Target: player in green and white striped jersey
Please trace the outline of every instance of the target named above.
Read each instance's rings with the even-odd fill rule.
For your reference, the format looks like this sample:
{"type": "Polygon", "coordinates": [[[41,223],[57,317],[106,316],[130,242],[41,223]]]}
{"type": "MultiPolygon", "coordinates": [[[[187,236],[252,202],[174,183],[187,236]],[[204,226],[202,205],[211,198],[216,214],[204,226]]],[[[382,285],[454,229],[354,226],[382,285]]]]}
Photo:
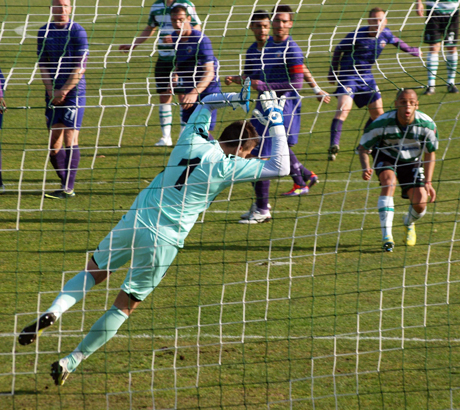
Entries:
{"type": "Polygon", "coordinates": [[[362,178],[370,181],[374,168],[379,178],[381,189],[378,206],[383,238],[383,250],[393,252],[394,242],[392,234],[392,225],[394,214],[394,195],[397,177],[402,189],[402,197],[411,200],[408,213],[403,220],[406,231],[406,237],[405,241],[408,246],[414,246],[416,242],[415,228],[414,223],[425,215],[429,196],[432,203],[436,199],[436,193],[432,185],[432,180],[435,164],[435,152],[438,147],[438,136],[435,123],[429,116],[417,110],[418,106],[418,97],[414,90],[409,89],[398,91],[395,103],[395,110],[386,112],[373,122],[366,130],[360,141],[358,150],[363,171],[362,178]],[[369,156],[371,152],[374,159],[373,167],[370,166],[369,156]]]}
{"type": "Polygon", "coordinates": [[[187,10],[188,14],[191,18],[191,24],[195,30],[201,30],[201,22],[197,14],[194,4],[188,0],[156,0],[151,8],[147,25],[142,32],[139,37],[134,38],[132,44],[121,45],[119,49],[123,51],[130,51],[146,41],[150,37],[158,30],[158,59],[155,68],[155,77],[157,90],[159,94],[160,102],[159,115],[162,134],[161,139],[154,145],[159,146],[169,146],[173,145],[171,137],[172,117],[172,110],[171,106],[172,98],[171,94],[172,74],[174,67],[175,48],[172,39],[171,35],[174,31],[171,21],[171,11],[175,6],[180,5],[184,6],[187,10]]]}
{"type": "MultiPolygon", "coordinates": [[[[431,95],[435,93],[435,84],[439,61],[439,53],[443,44],[448,51],[444,53],[448,72],[447,83],[448,93],[458,93],[459,91],[455,84],[455,80],[458,61],[457,45],[458,37],[459,15],[458,9],[460,4],[460,0],[428,0],[426,3],[426,21],[424,33],[424,42],[429,45],[429,51],[427,57],[426,63],[428,75],[428,86],[424,94],[431,95]]],[[[424,17],[424,6],[422,0],[417,0],[417,5],[416,12],[420,17],[424,17]]]]}

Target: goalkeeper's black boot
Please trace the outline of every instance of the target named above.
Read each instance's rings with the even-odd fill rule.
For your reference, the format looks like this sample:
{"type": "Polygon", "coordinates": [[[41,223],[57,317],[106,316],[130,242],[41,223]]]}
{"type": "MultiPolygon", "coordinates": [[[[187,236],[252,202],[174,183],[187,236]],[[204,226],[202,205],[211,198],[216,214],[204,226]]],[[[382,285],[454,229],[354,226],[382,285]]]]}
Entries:
{"type": "Polygon", "coordinates": [[[18,338],[19,344],[24,345],[28,345],[34,342],[41,334],[44,330],[52,325],[56,322],[56,316],[52,313],[48,312],[43,314],[40,318],[36,319],[23,329],[20,334],[18,338]]]}

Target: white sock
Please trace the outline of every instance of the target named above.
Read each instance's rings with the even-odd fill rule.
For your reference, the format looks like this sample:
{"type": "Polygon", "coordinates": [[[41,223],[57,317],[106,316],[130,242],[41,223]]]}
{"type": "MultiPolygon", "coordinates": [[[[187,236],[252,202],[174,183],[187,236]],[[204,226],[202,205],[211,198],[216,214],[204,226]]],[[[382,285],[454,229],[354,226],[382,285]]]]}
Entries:
{"type": "Polygon", "coordinates": [[[428,86],[435,86],[436,76],[438,69],[439,62],[439,58],[438,53],[433,53],[429,52],[427,56],[427,61],[426,61],[428,80],[428,86]]]}
{"type": "Polygon", "coordinates": [[[63,313],[73,306],[73,305],[81,300],[84,296],[95,284],[94,277],[87,271],[83,270],[71,279],[64,285],[63,289],[53,302],[52,306],[45,312],[53,312],[58,320],[63,313]]]}
{"type": "Polygon", "coordinates": [[[165,139],[171,138],[172,113],[171,105],[169,104],[161,104],[159,108],[159,112],[160,124],[162,133],[162,137],[165,139]]]}
{"type": "Polygon", "coordinates": [[[414,223],[423,217],[426,213],[426,208],[424,209],[422,213],[420,213],[416,212],[412,206],[413,205],[410,205],[408,210],[408,214],[405,215],[404,219],[404,223],[407,227],[408,226],[414,223]]]}
{"type": "Polygon", "coordinates": [[[392,225],[394,217],[394,201],[393,197],[387,196],[379,196],[378,203],[378,209],[382,232],[382,236],[384,240],[387,237],[392,237],[392,225]]]}
{"type": "Polygon", "coordinates": [[[455,80],[457,68],[458,60],[458,54],[459,53],[455,52],[454,53],[450,53],[446,55],[446,60],[448,75],[447,83],[450,84],[455,84],[455,80]]]}

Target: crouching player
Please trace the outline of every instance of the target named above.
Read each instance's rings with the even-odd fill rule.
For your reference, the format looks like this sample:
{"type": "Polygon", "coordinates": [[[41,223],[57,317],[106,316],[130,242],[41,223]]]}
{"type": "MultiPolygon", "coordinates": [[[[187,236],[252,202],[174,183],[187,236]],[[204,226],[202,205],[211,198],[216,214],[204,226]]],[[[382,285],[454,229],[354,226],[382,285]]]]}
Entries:
{"type": "Polygon", "coordinates": [[[249,108],[250,82],[248,78],[241,93],[212,94],[204,98],[202,105],[198,105],[171,154],[167,166],[137,198],[128,212],[111,232],[102,240],[86,268],[66,283],[50,308],[33,323],[23,329],[19,337],[19,344],[26,345],[32,343],[44,329],[56,322],[62,314],[80,300],[93,286],[106,280],[109,275],[127,262],[131,263],[125,280],[113,305],[93,326],[87,335],[73,352],[51,365],[51,375],[57,385],[62,385],[80,363],[112,338],[128,317],[161,281],[200,213],[205,210],[220,192],[234,183],[274,178],[289,175],[289,153],[283,119],[284,99],[277,99],[275,92],[263,94],[263,114],[255,112],[261,122],[266,124],[273,140],[272,157],[267,161],[246,158],[258,143],[257,133],[249,121],[236,121],[226,127],[218,141],[209,141],[202,136],[208,134],[212,110],[226,106],[241,107],[247,112],[249,108]]]}
{"type": "Polygon", "coordinates": [[[436,192],[432,185],[432,180],[435,164],[435,152],[438,147],[438,138],[436,125],[430,117],[418,110],[418,98],[414,90],[404,89],[398,92],[395,103],[395,110],[384,113],[367,128],[361,139],[358,150],[363,171],[362,178],[369,181],[373,172],[369,162],[369,156],[371,149],[374,160],[374,167],[380,180],[381,192],[378,202],[378,206],[383,238],[383,249],[388,252],[393,252],[394,242],[392,234],[392,225],[394,214],[394,195],[397,177],[402,189],[402,197],[411,201],[408,212],[403,219],[406,235],[405,244],[413,247],[416,243],[415,223],[425,215],[429,196],[431,204],[436,198],[436,192]]]}

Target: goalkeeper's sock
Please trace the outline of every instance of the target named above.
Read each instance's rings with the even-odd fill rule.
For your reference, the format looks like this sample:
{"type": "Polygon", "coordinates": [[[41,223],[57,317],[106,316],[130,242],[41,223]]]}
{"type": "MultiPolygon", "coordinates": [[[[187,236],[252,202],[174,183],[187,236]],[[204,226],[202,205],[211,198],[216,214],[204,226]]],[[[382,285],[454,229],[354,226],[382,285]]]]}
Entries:
{"type": "Polygon", "coordinates": [[[162,137],[166,139],[171,138],[172,116],[172,109],[170,104],[161,104],[159,110],[160,125],[161,127],[162,137]]]}
{"type": "Polygon", "coordinates": [[[62,187],[63,186],[65,186],[66,178],[66,174],[65,170],[66,168],[65,164],[66,160],[66,155],[65,150],[61,149],[54,155],[50,154],[50,161],[54,168],[58,177],[60,178],[62,187]]]}
{"type": "Polygon", "coordinates": [[[378,209],[383,238],[392,237],[392,227],[394,216],[394,201],[393,197],[387,196],[380,196],[378,200],[378,209]]]}
{"type": "Polygon", "coordinates": [[[438,72],[439,58],[438,53],[435,53],[429,52],[427,56],[426,67],[427,65],[428,85],[430,87],[434,87],[435,85],[437,70],[438,72]]]}
{"type": "Polygon", "coordinates": [[[448,74],[447,81],[448,84],[455,84],[455,80],[457,68],[458,60],[458,55],[457,51],[456,51],[446,55],[446,60],[448,74]]]}
{"type": "Polygon", "coordinates": [[[256,198],[256,205],[259,211],[267,211],[268,213],[269,194],[270,180],[262,180],[264,181],[259,181],[255,182],[254,186],[256,198]]]}
{"type": "Polygon", "coordinates": [[[424,209],[422,213],[420,213],[416,212],[412,206],[413,205],[409,205],[408,214],[405,215],[404,219],[404,223],[407,227],[408,226],[422,218],[426,213],[426,208],[424,209]]]}
{"type": "Polygon", "coordinates": [[[80,151],[78,145],[71,146],[73,147],[65,149],[66,155],[65,159],[66,181],[66,186],[65,190],[69,192],[73,191],[75,183],[75,180],[80,160],[80,151]]]}
{"type": "Polygon", "coordinates": [[[81,361],[87,358],[111,339],[129,316],[114,306],[112,306],[92,327],[89,332],[74,351],[66,357],[69,359],[68,366],[67,365],[69,371],[74,371],[81,361]]]}
{"type": "Polygon", "coordinates": [[[343,121],[339,119],[333,119],[332,121],[330,133],[330,146],[337,145],[339,145],[344,121],[343,121]]]}
{"type": "Polygon", "coordinates": [[[95,284],[94,278],[90,272],[83,270],[65,284],[63,289],[54,301],[51,307],[45,312],[51,312],[55,314],[56,320],[60,318],[61,315],[76,303],[82,299],[85,293],[91,289],[95,284]]]}
{"type": "Polygon", "coordinates": [[[311,172],[302,165],[290,147],[289,146],[290,164],[290,175],[296,185],[303,187],[311,176],[311,172]]]}

